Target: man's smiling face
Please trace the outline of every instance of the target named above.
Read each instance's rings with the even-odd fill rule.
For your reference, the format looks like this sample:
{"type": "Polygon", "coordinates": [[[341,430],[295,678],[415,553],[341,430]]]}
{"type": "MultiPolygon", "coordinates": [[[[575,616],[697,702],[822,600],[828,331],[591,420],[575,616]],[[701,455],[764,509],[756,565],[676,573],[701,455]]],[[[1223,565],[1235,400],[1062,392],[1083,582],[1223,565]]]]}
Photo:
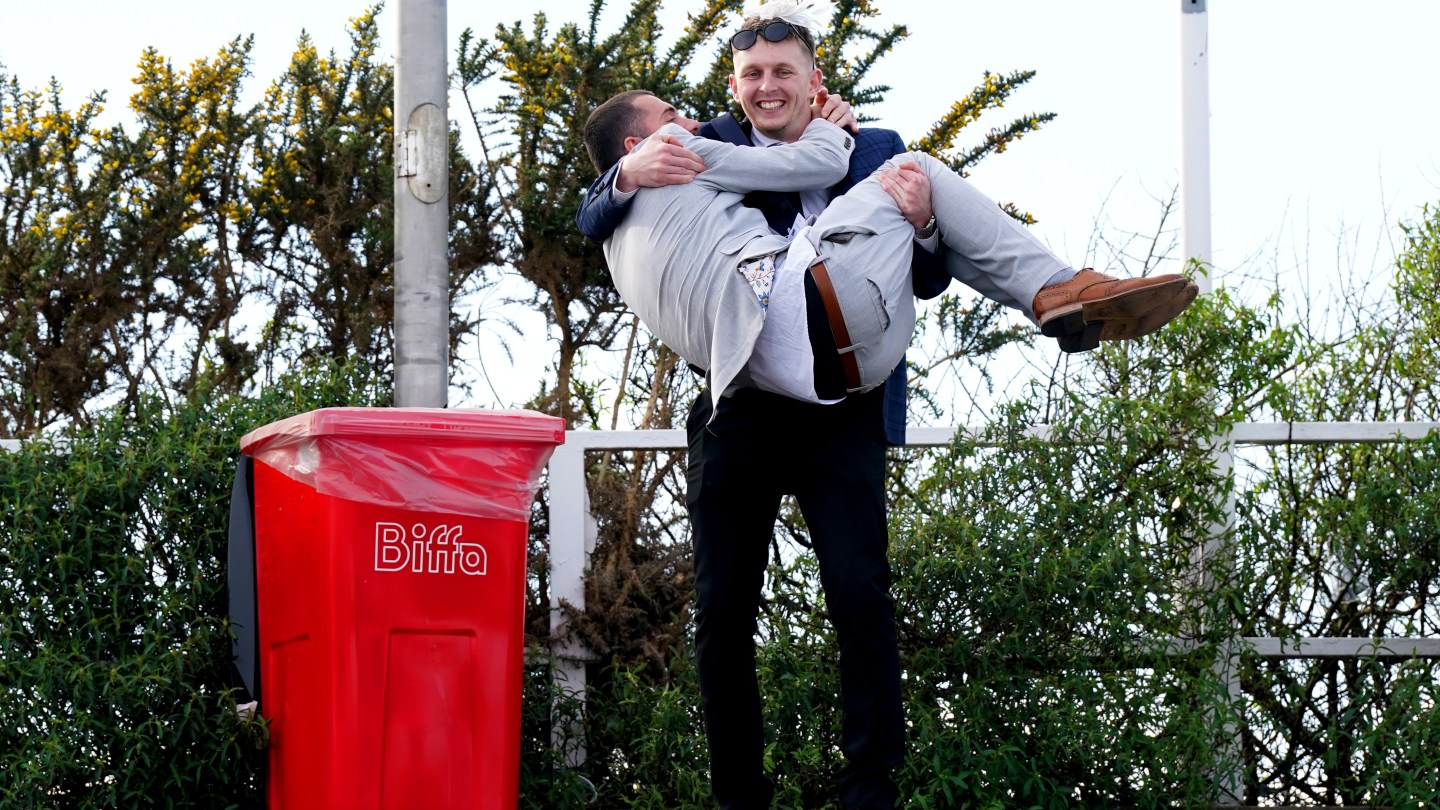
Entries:
{"type": "Polygon", "coordinates": [[[810,102],[822,84],[822,73],[815,67],[809,51],[792,35],[776,44],[759,37],[749,49],[733,51],[734,72],[729,79],[730,89],[749,121],[766,136],[789,142],[797,140],[811,121],[810,102]]]}

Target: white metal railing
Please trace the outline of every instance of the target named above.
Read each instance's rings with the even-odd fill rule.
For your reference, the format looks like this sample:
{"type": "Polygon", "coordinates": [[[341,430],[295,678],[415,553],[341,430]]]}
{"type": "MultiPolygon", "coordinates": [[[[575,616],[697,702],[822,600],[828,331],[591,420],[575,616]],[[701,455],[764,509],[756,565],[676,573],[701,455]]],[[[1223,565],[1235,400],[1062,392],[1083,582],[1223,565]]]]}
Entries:
{"type": "MultiPolygon", "coordinates": [[[[578,611],[585,607],[584,578],[596,536],[596,523],[589,513],[584,460],[586,452],[597,450],[684,450],[688,443],[683,430],[635,431],[585,431],[567,431],[564,444],[556,449],[549,464],[550,518],[550,588],[552,636],[562,638],[566,622],[560,604],[562,600],[578,611]]],[[[1216,444],[1223,470],[1233,466],[1233,447],[1302,444],[1382,443],[1419,439],[1440,428],[1440,422],[1283,422],[1279,423],[1239,423],[1216,444]]],[[[1300,638],[1246,637],[1238,641],[1265,658],[1377,657],[1381,658],[1440,657],[1440,638],[1300,638]]],[[[570,641],[554,650],[556,658],[555,679],[561,687],[584,698],[586,652],[570,641]]],[[[937,447],[949,445],[961,430],[956,428],[934,427],[907,430],[907,447],[937,447]]],[[[584,760],[583,741],[557,727],[556,743],[564,746],[573,765],[584,760]]],[[[1051,434],[1047,425],[1036,425],[1030,435],[1045,438],[1051,434]]]]}

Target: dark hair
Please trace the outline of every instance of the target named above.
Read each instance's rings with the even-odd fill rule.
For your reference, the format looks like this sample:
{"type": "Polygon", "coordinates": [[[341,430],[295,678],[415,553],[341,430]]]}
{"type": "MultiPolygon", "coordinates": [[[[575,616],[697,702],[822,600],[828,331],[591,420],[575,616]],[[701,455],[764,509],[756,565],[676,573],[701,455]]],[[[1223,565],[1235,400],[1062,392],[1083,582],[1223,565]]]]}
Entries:
{"type": "Polygon", "coordinates": [[[640,116],[633,103],[635,97],[655,95],[648,90],[630,90],[615,95],[594,109],[588,117],[584,127],[584,138],[587,152],[597,172],[602,174],[607,171],[627,153],[623,141],[628,137],[646,137],[649,133],[641,131],[640,116]]]}
{"type": "MultiPolygon", "coordinates": [[[[794,37],[802,46],[811,58],[812,65],[816,64],[816,45],[813,33],[805,27],[787,23],[794,37]]],[[[757,15],[744,18],[739,30],[752,29],[760,29],[773,22],[787,22],[781,19],[757,15]]],[[[732,56],[735,51],[732,47],[732,56]]]]}

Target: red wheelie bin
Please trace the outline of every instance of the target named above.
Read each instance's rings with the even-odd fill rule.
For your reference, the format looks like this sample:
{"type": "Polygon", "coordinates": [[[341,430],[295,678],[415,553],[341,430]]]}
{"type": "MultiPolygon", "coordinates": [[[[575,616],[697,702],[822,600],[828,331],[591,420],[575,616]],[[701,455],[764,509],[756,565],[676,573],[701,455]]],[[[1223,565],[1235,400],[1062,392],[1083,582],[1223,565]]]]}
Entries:
{"type": "Polygon", "coordinates": [[[258,682],[252,686],[270,731],[267,803],[276,810],[330,808],[515,808],[517,804],[528,515],[540,473],[564,434],[563,420],[527,411],[336,408],[313,411],[261,427],[242,438],[242,452],[250,459],[258,682]]]}

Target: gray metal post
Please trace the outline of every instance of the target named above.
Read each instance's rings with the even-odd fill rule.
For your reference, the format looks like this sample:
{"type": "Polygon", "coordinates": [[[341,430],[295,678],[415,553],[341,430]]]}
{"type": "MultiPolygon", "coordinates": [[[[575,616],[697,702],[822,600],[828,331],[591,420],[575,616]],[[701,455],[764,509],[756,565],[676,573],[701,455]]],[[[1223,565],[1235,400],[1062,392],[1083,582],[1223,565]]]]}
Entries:
{"type": "Polygon", "coordinates": [[[395,128],[395,405],[403,407],[446,407],[448,397],[449,308],[448,293],[448,75],[446,29],[447,0],[399,0],[399,10],[393,119],[395,128]]]}
{"type": "MultiPolygon", "coordinates": [[[[1211,259],[1210,149],[1208,86],[1208,29],[1207,0],[1181,0],[1181,56],[1181,144],[1180,199],[1182,260],[1196,259],[1207,266],[1211,259]]],[[[1208,274],[1197,278],[1202,294],[1209,292],[1213,286],[1208,274]]]]}

